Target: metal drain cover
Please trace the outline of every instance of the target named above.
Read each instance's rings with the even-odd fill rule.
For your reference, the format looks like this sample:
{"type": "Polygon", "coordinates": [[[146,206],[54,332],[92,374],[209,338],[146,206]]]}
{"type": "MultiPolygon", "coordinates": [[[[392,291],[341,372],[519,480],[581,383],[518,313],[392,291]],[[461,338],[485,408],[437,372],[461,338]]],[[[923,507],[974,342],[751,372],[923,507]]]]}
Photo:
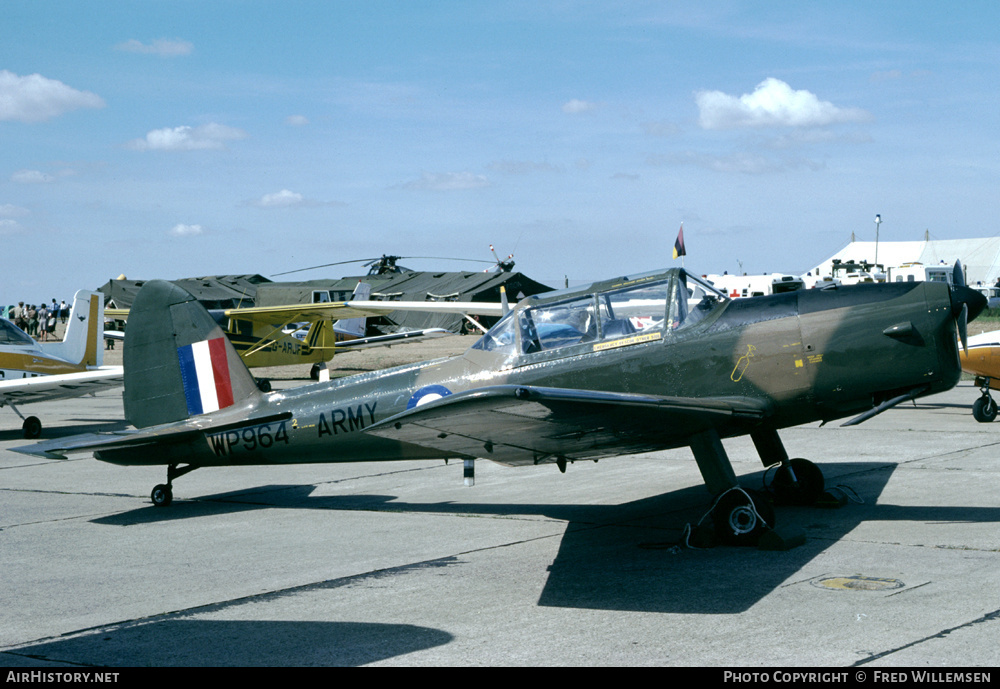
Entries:
{"type": "Polygon", "coordinates": [[[836,590],[871,591],[882,591],[902,588],[906,584],[898,579],[870,577],[858,575],[850,576],[826,576],[811,580],[813,585],[820,588],[836,590]]]}

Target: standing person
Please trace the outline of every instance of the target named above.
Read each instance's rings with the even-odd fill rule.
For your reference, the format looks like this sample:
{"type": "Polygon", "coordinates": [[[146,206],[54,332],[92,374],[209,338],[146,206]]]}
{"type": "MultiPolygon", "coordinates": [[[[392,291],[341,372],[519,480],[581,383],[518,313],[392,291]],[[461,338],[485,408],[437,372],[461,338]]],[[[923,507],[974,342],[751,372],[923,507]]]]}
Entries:
{"type": "Polygon", "coordinates": [[[27,321],[28,327],[27,331],[29,335],[34,338],[37,338],[38,332],[38,316],[37,311],[34,305],[29,305],[27,311],[27,321]]]}
{"type": "Polygon", "coordinates": [[[37,312],[39,336],[39,341],[47,341],[49,312],[44,302],[43,301],[37,312]]]}
{"type": "Polygon", "coordinates": [[[15,325],[22,330],[26,330],[27,324],[25,314],[24,302],[22,301],[15,307],[13,321],[15,325]]]}
{"type": "Polygon", "coordinates": [[[47,324],[47,332],[54,340],[55,338],[56,324],[59,313],[59,309],[55,297],[52,300],[51,306],[48,310],[46,318],[47,324]]]}
{"type": "Polygon", "coordinates": [[[66,324],[68,316],[68,307],[64,299],[60,303],[59,313],[61,322],[64,326],[66,324]]]}
{"type": "Polygon", "coordinates": [[[48,326],[47,331],[52,339],[55,339],[56,333],[56,326],[58,322],[59,311],[59,307],[55,298],[51,299],[51,305],[48,309],[47,320],[48,326]]]}

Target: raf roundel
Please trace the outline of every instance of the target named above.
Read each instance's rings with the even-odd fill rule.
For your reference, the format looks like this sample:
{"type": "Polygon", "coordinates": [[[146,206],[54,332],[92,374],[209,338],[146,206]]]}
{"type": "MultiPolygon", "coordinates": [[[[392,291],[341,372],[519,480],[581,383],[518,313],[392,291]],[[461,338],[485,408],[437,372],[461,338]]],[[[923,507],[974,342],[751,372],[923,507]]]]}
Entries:
{"type": "Polygon", "coordinates": [[[407,404],[407,409],[411,409],[436,400],[452,394],[450,390],[443,386],[439,385],[429,385],[418,390],[410,399],[407,404]]]}

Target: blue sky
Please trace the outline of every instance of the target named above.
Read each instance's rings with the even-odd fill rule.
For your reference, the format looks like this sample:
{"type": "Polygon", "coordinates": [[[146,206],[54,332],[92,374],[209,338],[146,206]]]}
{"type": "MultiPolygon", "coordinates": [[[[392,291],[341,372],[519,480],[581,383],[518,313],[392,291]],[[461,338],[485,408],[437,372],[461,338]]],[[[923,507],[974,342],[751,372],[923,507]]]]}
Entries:
{"type": "MultiPolygon", "coordinates": [[[[123,273],[134,280],[232,273],[273,273],[385,253],[488,259],[490,243],[530,276],[556,286],[674,265],[671,246],[683,221],[690,270],[803,273],[844,246],[852,235],[873,240],[875,213],[882,214],[881,240],[994,236],[1000,202],[1000,5],[990,2],[714,2],[297,2],[78,1],[5,0],[0,5],[0,243],[6,249],[3,288],[9,300],[63,299],[123,273]]],[[[415,259],[402,262],[416,269],[476,270],[478,264],[415,259]]],[[[339,266],[292,276],[308,279],[360,272],[339,266]]]]}

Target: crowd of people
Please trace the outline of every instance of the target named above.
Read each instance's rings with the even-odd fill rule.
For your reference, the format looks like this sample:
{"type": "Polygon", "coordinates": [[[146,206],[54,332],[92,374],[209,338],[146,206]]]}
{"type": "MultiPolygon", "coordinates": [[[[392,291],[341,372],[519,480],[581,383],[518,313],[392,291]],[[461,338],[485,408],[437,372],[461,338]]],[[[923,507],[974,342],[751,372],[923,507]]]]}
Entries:
{"type": "Polygon", "coordinates": [[[7,316],[16,326],[32,337],[40,341],[46,341],[54,337],[57,323],[65,324],[69,316],[69,307],[64,300],[57,304],[56,300],[52,299],[50,304],[42,303],[38,305],[19,302],[7,316]]]}

